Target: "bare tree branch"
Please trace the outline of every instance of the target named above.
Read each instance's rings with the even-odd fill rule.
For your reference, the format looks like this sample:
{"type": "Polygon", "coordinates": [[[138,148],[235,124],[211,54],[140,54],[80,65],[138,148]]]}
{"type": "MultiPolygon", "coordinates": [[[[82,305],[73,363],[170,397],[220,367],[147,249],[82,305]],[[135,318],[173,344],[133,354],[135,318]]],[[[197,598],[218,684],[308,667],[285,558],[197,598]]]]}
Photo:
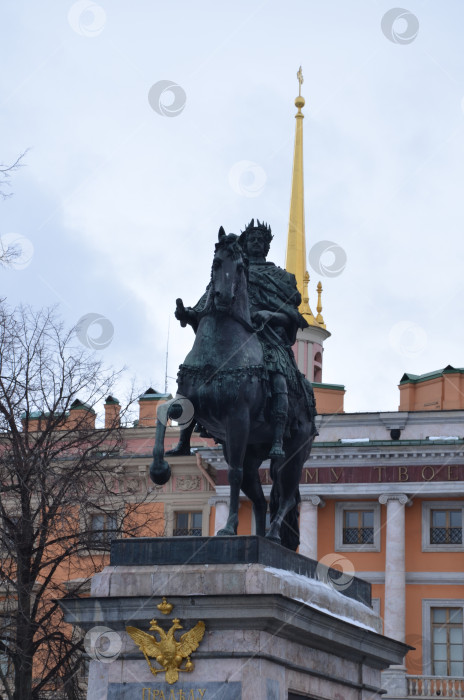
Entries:
{"type": "MultiPolygon", "coordinates": [[[[11,177],[17,170],[25,165],[23,160],[29,149],[22,152],[13,163],[9,164],[0,163],[0,199],[6,199],[12,195],[12,192],[8,191],[11,186],[11,177]]],[[[22,251],[17,245],[11,244],[6,244],[0,237],[0,267],[10,267],[20,256],[22,251]]]]}
{"type": "Polygon", "coordinates": [[[14,162],[10,164],[0,163],[0,198],[5,199],[13,193],[5,191],[11,186],[11,175],[15,172],[20,168],[24,166],[23,160],[29,149],[27,149],[22,153],[20,154],[14,162]]]}
{"type": "MultiPolygon", "coordinates": [[[[95,428],[95,409],[113,390],[121,374],[104,368],[101,361],[76,343],[74,331],[65,330],[54,309],[37,311],[24,307],[11,311],[0,301],[0,653],[10,661],[11,673],[0,675],[0,689],[10,700],[38,700],[46,693],[59,693],[59,697],[79,698],[79,668],[82,663],[82,640],[64,622],[58,599],[80,595],[93,574],[102,568],[113,537],[161,534],[163,523],[153,505],[154,497],[137,471],[133,475],[125,441],[126,430],[119,418],[103,428],[95,428]],[[96,529],[95,521],[106,524],[96,529]]],[[[120,410],[123,422],[131,404],[120,410]]]]}

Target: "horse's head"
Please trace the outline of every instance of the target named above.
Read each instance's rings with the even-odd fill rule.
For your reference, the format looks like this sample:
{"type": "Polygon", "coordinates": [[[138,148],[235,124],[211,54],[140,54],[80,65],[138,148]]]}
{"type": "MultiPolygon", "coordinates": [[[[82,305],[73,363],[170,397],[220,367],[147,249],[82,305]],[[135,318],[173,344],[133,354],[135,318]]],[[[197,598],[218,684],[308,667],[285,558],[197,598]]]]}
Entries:
{"type": "Polygon", "coordinates": [[[218,241],[215,247],[215,253],[212,266],[211,281],[211,292],[215,308],[219,311],[226,313],[235,308],[236,312],[240,310],[241,302],[246,310],[248,305],[243,303],[247,298],[247,283],[248,265],[246,257],[235,234],[226,234],[222,226],[219,230],[218,241]]]}

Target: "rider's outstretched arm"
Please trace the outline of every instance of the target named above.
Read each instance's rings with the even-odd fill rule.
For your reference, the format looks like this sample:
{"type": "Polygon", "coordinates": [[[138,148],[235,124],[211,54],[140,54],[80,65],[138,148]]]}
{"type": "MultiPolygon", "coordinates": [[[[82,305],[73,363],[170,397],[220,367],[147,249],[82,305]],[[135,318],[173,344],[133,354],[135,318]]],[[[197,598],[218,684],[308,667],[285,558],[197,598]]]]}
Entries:
{"type": "Polygon", "coordinates": [[[180,323],[182,327],[186,327],[187,325],[191,325],[195,333],[198,326],[198,314],[193,307],[185,307],[181,298],[176,299],[176,305],[175,316],[180,323]]]}
{"type": "Polygon", "coordinates": [[[181,298],[176,300],[176,304],[175,317],[180,321],[182,328],[190,324],[196,334],[201,314],[206,305],[209,291],[209,285],[203,295],[194,307],[185,307],[181,298]]]}

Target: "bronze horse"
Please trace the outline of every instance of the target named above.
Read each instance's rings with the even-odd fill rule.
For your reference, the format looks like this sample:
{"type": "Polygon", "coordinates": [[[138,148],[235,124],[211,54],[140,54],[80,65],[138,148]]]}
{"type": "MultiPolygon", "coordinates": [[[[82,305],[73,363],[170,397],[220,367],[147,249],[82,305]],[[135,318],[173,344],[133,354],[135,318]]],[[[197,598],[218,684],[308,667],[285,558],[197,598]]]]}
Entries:
{"type": "MultiPolygon", "coordinates": [[[[262,461],[268,458],[272,442],[272,430],[269,418],[269,389],[261,344],[250,317],[247,286],[247,262],[235,234],[226,235],[221,227],[215,250],[207,301],[199,321],[194,344],[178,373],[178,395],[187,398],[193,406],[195,417],[222,446],[229,468],[230,506],[227,524],[217,535],[237,535],[240,489],[253,502],[257,535],[264,536],[267,505],[258,472],[262,461]]],[[[309,454],[315,434],[314,415],[309,417],[302,393],[289,396],[289,429],[283,445],[285,456],[271,459],[271,477],[273,481],[270,500],[271,524],[267,537],[295,551],[299,543],[298,506],[300,501],[299,484],[303,465],[309,454]]],[[[170,477],[170,468],[164,457],[165,419],[157,421],[156,437],[149,477],[157,484],[164,484],[170,477]]],[[[176,419],[176,400],[168,408],[170,418],[176,419]]]]}

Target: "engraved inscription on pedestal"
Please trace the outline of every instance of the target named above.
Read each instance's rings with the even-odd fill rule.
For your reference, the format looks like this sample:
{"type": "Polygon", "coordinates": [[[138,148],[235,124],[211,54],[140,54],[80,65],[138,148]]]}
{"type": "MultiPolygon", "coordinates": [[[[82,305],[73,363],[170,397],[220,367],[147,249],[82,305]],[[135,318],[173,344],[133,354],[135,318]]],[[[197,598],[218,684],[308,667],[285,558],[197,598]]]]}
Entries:
{"type": "Polygon", "coordinates": [[[164,683],[109,683],[107,700],[214,700],[241,700],[242,696],[241,682],[224,683],[220,682],[201,682],[197,683],[186,683],[171,685],[164,683]]]}

